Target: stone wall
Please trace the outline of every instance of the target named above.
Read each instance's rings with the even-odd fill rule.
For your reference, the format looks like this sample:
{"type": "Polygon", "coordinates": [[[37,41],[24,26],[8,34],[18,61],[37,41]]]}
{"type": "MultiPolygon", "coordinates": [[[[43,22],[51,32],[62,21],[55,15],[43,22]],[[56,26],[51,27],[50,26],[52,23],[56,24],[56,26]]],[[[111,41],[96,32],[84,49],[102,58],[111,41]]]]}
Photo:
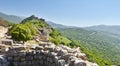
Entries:
{"type": "Polygon", "coordinates": [[[2,40],[0,40],[0,44],[11,45],[13,44],[13,40],[8,39],[4,40],[6,39],[2,40]]]}
{"type": "Polygon", "coordinates": [[[11,46],[13,47],[9,48],[9,51],[5,51],[7,52],[2,56],[0,56],[0,66],[99,66],[95,63],[92,63],[87,61],[86,59],[86,55],[85,54],[80,52],[79,49],[72,49],[66,46],[61,45],[59,46],[55,46],[54,44],[50,43],[42,42],[41,44],[37,45],[30,45],[17,47],[11,46]]]}

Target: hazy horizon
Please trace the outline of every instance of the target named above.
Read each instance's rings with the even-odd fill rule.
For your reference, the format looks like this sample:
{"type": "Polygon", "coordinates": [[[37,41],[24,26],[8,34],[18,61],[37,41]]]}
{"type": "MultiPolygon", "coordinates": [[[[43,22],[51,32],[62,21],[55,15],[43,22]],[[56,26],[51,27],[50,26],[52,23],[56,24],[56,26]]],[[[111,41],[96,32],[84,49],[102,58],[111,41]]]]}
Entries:
{"type": "Polygon", "coordinates": [[[7,0],[1,0],[0,5],[0,12],[2,12],[6,14],[20,16],[27,17],[33,14],[39,17],[41,17],[47,20],[47,21],[51,21],[57,23],[57,24],[61,24],[69,26],[85,27],[89,26],[100,25],[120,25],[120,8],[119,10],[120,5],[120,1],[118,0],[113,1],[113,0],[82,0],[75,0],[77,1],[71,0],[59,0],[61,1],[54,0],[48,1],[50,0],[36,0],[32,1],[26,0],[19,0],[21,1],[15,0],[11,0],[13,1],[7,0]]]}

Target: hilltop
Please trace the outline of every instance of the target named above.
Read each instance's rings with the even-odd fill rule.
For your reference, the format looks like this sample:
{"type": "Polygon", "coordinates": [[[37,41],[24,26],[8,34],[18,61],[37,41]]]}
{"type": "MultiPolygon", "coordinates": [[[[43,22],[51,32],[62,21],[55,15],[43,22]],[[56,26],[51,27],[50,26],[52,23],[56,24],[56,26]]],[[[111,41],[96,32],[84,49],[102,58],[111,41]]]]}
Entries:
{"type": "Polygon", "coordinates": [[[46,23],[45,19],[36,17],[33,15],[23,20],[20,24],[24,24],[22,25],[29,24],[30,25],[36,30],[37,34],[36,36],[38,37],[35,39],[43,40],[44,42],[44,38],[45,40],[46,38],[45,42],[47,40],[48,41],[47,39],[49,39],[49,41],[53,42],[53,43],[58,44],[68,45],[72,42],[70,40],[63,36],[56,30],[50,26],[50,25],[46,23]]]}

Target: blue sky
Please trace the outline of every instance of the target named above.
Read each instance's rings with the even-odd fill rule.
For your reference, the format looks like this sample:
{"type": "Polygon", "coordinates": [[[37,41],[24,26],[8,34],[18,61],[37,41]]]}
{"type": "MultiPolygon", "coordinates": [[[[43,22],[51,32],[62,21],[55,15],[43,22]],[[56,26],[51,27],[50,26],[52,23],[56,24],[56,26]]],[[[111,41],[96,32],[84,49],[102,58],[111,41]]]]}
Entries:
{"type": "Polygon", "coordinates": [[[45,18],[48,21],[52,21],[56,23],[72,26],[76,26],[81,27],[86,26],[99,25],[103,24],[108,25],[120,25],[120,0],[0,0],[0,12],[1,12],[14,15],[23,16],[29,16],[33,14],[39,17],[45,18]]]}

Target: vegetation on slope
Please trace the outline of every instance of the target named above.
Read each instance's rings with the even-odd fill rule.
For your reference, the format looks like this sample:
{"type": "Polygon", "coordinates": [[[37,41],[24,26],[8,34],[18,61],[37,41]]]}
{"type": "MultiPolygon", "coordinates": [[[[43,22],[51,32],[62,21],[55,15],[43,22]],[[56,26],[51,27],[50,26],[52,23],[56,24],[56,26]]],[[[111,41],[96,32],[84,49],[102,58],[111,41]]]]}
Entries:
{"type": "Polygon", "coordinates": [[[51,42],[52,42],[58,45],[59,44],[68,45],[72,42],[71,41],[63,36],[57,31],[54,29],[52,29],[52,32],[50,34],[50,38],[49,38],[51,42]]]}
{"type": "Polygon", "coordinates": [[[36,36],[36,32],[35,29],[31,26],[33,25],[27,24],[17,24],[15,25],[14,25],[10,31],[10,35],[12,36],[12,40],[13,39],[16,41],[23,41],[23,43],[28,40],[32,39],[35,34],[36,36]]]}
{"type": "Polygon", "coordinates": [[[108,65],[108,66],[112,64],[115,65],[120,65],[120,61],[119,63],[120,58],[119,56],[120,52],[118,48],[116,48],[115,44],[119,42],[119,40],[114,38],[112,38],[108,36],[103,35],[98,32],[94,31],[88,31],[81,28],[61,28],[59,29],[57,28],[63,35],[67,37],[75,40],[80,43],[81,48],[83,51],[84,52],[87,54],[88,60],[97,62],[100,66],[104,66],[108,65]]]}
{"type": "Polygon", "coordinates": [[[14,40],[19,41],[25,41],[30,40],[34,37],[36,37],[34,36],[40,32],[43,33],[42,32],[44,33],[45,31],[49,36],[48,35],[49,41],[50,41],[56,44],[56,45],[61,44],[69,46],[69,45],[72,41],[61,35],[58,31],[54,29],[46,23],[44,19],[40,18],[39,20],[39,18],[34,16],[34,15],[31,16],[25,19],[19,24],[14,25],[10,31],[10,34],[14,40]],[[39,32],[37,32],[38,30],[39,32]]]}

